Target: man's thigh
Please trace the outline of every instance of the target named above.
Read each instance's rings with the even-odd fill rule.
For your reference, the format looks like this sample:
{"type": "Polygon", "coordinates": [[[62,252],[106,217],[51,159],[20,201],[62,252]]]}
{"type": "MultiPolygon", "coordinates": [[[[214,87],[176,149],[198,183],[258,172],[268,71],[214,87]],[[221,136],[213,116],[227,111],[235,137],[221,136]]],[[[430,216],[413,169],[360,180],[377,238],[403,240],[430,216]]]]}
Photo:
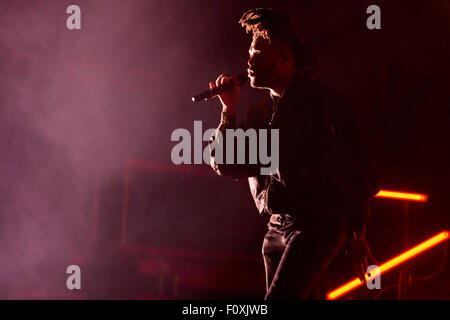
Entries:
{"type": "Polygon", "coordinates": [[[311,227],[301,231],[296,231],[289,240],[279,263],[271,285],[266,295],[266,299],[305,299],[308,295],[320,276],[343,245],[345,241],[345,225],[339,221],[325,226],[315,228],[311,227]]]}
{"type": "Polygon", "coordinates": [[[282,241],[281,234],[273,230],[269,229],[265,235],[262,247],[262,253],[264,262],[266,278],[266,291],[268,290],[274,277],[277,270],[285,249],[285,245],[282,241]]]}

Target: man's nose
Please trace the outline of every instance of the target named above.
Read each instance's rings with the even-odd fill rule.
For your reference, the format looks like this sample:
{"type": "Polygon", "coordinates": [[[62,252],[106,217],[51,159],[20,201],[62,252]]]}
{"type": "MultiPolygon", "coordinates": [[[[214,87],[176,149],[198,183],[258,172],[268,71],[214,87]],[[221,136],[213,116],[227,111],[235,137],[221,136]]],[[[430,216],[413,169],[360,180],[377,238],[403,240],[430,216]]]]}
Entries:
{"type": "Polygon", "coordinates": [[[251,67],[254,65],[254,61],[253,57],[250,57],[248,60],[248,66],[251,67]]]}

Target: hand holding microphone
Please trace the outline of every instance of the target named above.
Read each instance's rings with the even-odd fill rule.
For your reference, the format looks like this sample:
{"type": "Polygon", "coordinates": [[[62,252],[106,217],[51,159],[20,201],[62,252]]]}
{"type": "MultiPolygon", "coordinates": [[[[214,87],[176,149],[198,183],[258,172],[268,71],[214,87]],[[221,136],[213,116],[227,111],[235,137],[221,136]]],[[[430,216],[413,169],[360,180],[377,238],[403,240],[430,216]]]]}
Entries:
{"type": "Polygon", "coordinates": [[[243,85],[247,80],[247,74],[230,75],[220,74],[216,81],[214,86],[214,84],[210,82],[210,90],[204,92],[196,96],[192,97],[192,101],[196,102],[209,99],[218,95],[223,107],[223,111],[226,111],[231,114],[235,112],[237,103],[238,103],[240,96],[240,92],[239,87],[243,85]]]}

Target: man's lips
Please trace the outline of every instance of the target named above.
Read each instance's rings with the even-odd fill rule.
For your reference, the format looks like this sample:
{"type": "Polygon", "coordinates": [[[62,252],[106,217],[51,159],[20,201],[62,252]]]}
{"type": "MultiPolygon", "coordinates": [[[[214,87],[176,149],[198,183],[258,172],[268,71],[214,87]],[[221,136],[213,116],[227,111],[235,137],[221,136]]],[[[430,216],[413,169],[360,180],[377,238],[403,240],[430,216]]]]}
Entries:
{"type": "Polygon", "coordinates": [[[250,69],[247,69],[248,75],[250,77],[254,77],[254,71],[250,69]]]}

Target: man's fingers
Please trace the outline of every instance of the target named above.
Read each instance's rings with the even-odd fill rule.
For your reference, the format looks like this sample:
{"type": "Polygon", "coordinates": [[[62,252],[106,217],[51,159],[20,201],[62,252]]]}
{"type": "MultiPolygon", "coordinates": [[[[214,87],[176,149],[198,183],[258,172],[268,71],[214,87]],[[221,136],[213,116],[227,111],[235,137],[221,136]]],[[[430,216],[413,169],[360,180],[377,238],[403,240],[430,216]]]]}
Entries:
{"type": "Polygon", "coordinates": [[[226,75],[222,77],[221,82],[222,85],[226,84],[232,81],[233,79],[233,77],[231,76],[226,76],[226,75]]]}
{"type": "Polygon", "coordinates": [[[223,79],[224,74],[220,74],[218,78],[217,77],[215,85],[218,86],[216,87],[220,86],[221,82],[222,77],[223,79]]]}
{"type": "Polygon", "coordinates": [[[234,75],[228,75],[224,77],[225,81],[224,83],[234,82],[232,83],[236,84],[238,83],[237,77],[234,75]]]}
{"type": "Polygon", "coordinates": [[[237,86],[238,86],[239,82],[236,76],[237,75],[233,75],[230,77],[230,81],[233,81],[234,85],[237,86]]]}
{"type": "Polygon", "coordinates": [[[357,277],[363,282],[365,282],[365,271],[362,263],[357,263],[354,265],[354,269],[357,277]]]}
{"type": "Polygon", "coordinates": [[[209,82],[209,86],[211,90],[212,89],[214,88],[214,84],[211,82],[209,82]]]}
{"type": "Polygon", "coordinates": [[[218,86],[226,84],[232,81],[235,83],[238,83],[237,79],[235,75],[230,75],[220,74],[218,78],[216,80],[215,84],[218,88],[218,86]]]}
{"type": "Polygon", "coordinates": [[[365,259],[369,266],[370,265],[377,265],[377,261],[373,255],[367,243],[365,243],[365,253],[366,257],[365,259]]]}
{"type": "Polygon", "coordinates": [[[364,263],[361,263],[358,269],[359,271],[358,275],[359,279],[363,282],[365,282],[365,278],[366,270],[364,263]]]}

